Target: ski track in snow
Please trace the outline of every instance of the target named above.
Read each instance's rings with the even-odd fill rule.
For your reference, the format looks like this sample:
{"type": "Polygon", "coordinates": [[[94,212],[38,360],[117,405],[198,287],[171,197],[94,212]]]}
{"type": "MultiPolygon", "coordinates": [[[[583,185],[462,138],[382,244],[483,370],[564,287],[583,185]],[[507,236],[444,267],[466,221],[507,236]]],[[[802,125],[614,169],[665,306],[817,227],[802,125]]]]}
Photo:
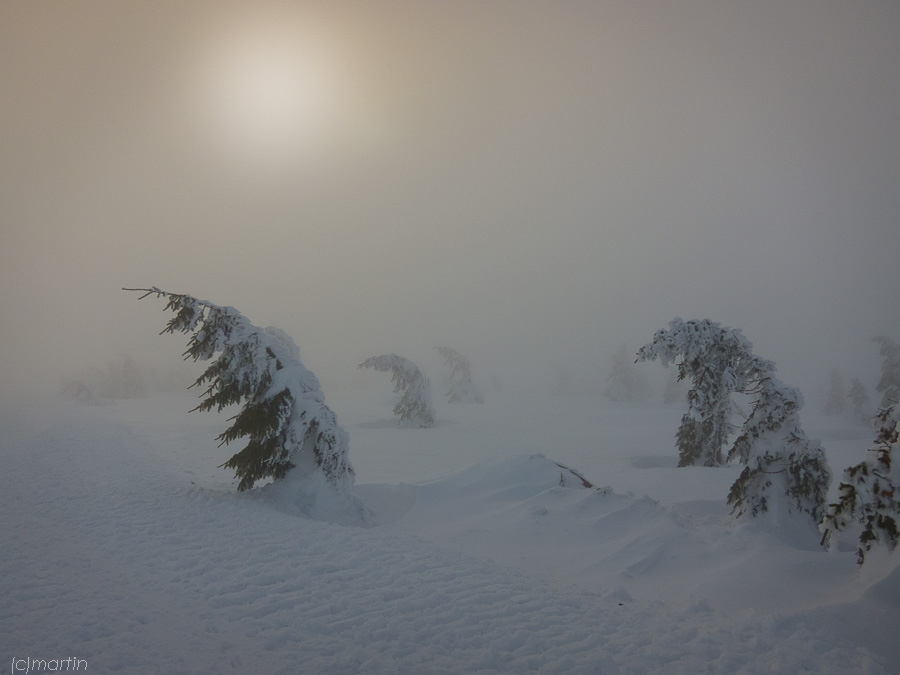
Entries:
{"type": "MultiPolygon", "coordinates": [[[[10,417],[0,429],[0,502],[4,516],[0,553],[0,655],[6,668],[13,658],[80,658],[88,661],[90,673],[582,673],[601,674],[676,673],[892,673],[896,666],[839,636],[838,613],[722,614],[701,601],[676,607],[660,602],[618,602],[612,588],[587,589],[437,545],[394,525],[361,529],[313,521],[278,511],[254,494],[193,485],[185,471],[157,453],[152,435],[117,417],[114,407],[62,406],[43,415],[10,417]]],[[[896,607],[868,606],[896,625],[896,607]]]]}

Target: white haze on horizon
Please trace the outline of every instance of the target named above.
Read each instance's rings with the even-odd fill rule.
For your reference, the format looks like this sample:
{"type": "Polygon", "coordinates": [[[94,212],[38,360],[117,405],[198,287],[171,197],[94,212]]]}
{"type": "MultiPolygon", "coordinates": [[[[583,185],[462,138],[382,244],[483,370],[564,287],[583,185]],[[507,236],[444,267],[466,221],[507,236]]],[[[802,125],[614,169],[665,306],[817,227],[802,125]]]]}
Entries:
{"type": "MultiPolygon", "coordinates": [[[[900,340],[897,255],[900,248],[900,4],[890,3],[731,1],[362,3],[127,3],[90,1],[0,4],[0,362],[5,396],[15,395],[29,382],[53,388],[57,377],[128,354],[166,367],[176,364],[187,337],[156,336],[168,319],[161,302],[122,292],[121,287],[154,285],[236,307],[258,325],[279,325],[296,339],[308,367],[326,383],[351,380],[361,359],[388,351],[435,361],[433,347],[446,344],[469,356],[484,387],[493,375],[513,390],[551,379],[555,364],[588,379],[605,376],[620,345],[634,351],[674,317],[708,318],[743,330],[760,356],[776,361],[780,377],[815,401],[833,366],[874,388],[880,361],[872,337],[883,333],[900,340]],[[298,98],[288,99],[273,80],[275,110],[250,106],[273,91],[252,68],[271,51],[274,62],[297,64],[298,98]]],[[[642,366],[656,380],[666,378],[657,364],[642,366]]]]}

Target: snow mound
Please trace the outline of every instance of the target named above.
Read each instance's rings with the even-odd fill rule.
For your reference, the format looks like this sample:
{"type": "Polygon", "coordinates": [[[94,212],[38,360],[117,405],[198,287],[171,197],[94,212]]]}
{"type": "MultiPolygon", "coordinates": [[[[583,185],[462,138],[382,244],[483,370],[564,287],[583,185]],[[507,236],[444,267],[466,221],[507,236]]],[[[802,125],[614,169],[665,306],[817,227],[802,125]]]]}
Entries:
{"type": "Polygon", "coordinates": [[[722,501],[696,500],[665,506],[648,497],[617,493],[609,487],[587,488],[578,473],[542,455],[519,455],[484,461],[450,475],[418,485],[412,506],[406,493],[405,515],[388,527],[420,536],[453,551],[461,551],[520,571],[598,592],[617,600],[647,605],[662,601],[677,607],[708,606],[720,611],[791,611],[816,608],[837,600],[821,591],[831,581],[837,586],[845,571],[833,557],[767,531],[763,524],[736,522],[722,501]]]}
{"type": "Polygon", "coordinates": [[[610,564],[618,570],[620,579],[629,579],[649,573],[684,547],[685,534],[666,508],[649,498],[618,494],[608,487],[596,488],[581,474],[542,455],[523,455],[485,461],[447,477],[419,485],[414,506],[396,525],[453,549],[457,549],[523,570],[557,577],[569,581],[608,576],[610,564]]]}

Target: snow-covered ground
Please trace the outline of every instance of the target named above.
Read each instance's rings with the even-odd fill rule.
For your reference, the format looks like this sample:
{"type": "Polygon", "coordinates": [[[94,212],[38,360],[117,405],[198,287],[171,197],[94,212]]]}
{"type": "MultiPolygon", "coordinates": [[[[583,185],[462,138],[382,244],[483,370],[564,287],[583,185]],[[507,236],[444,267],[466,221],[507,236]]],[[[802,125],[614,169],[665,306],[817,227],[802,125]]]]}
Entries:
{"type": "MultiPolygon", "coordinates": [[[[434,429],[398,428],[390,397],[372,390],[326,395],[348,433],[359,495],[372,511],[373,527],[357,528],[310,520],[277,505],[262,491],[235,493],[230,472],[217,468],[234,450],[218,447],[214,437],[225,428],[223,415],[186,412],[197,400],[188,393],[88,406],[62,398],[0,411],[0,666],[14,672],[17,659],[84,659],[93,673],[619,673],[836,673],[900,673],[900,555],[872,555],[858,571],[852,549],[830,554],[817,548],[815,537],[783,539],[730,517],[724,498],[739,469],[677,468],[673,437],[682,409],[654,404],[611,403],[606,400],[493,394],[484,405],[439,405],[434,429]]],[[[835,473],[860,460],[874,438],[874,428],[803,412],[808,435],[822,440],[835,473]]]]}

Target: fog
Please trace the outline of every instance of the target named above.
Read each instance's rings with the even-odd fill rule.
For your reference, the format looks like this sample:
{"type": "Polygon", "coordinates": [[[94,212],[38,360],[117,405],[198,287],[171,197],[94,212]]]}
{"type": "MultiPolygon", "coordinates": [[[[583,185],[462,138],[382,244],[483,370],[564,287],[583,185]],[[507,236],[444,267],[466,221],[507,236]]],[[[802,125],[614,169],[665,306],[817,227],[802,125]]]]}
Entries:
{"type": "Polygon", "coordinates": [[[436,345],[448,345],[469,357],[475,376],[514,391],[550,381],[557,365],[586,380],[604,377],[620,345],[635,351],[673,317],[708,318],[743,330],[759,355],[775,361],[783,381],[800,387],[812,405],[834,366],[874,387],[880,362],[873,335],[900,337],[898,302],[900,223],[900,4],[890,1],[735,0],[535,2],[188,3],[75,0],[0,3],[0,362],[4,395],[58,386],[58,377],[127,354],[151,364],[178,364],[186,336],[157,336],[167,320],[163,302],[120,290],[151,285],[236,307],[258,325],[277,325],[296,338],[305,362],[329,388],[352,382],[361,359],[390,351],[428,362],[436,345]]]}

